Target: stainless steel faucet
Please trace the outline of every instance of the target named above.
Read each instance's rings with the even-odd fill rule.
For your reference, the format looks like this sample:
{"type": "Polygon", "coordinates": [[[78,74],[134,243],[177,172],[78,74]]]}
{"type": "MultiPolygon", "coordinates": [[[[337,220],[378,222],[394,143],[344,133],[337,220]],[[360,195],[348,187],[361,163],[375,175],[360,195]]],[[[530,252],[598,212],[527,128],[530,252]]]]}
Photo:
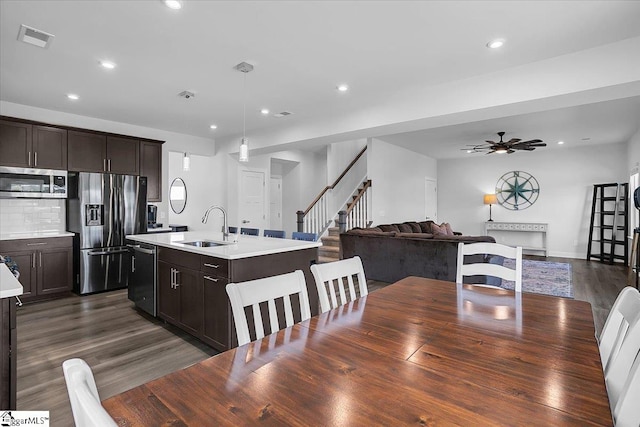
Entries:
{"type": "Polygon", "coordinates": [[[223,240],[228,240],[229,235],[227,221],[227,214],[224,208],[220,207],[222,206],[212,205],[214,206],[209,207],[202,218],[202,224],[207,223],[208,217],[211,211],[215,209],[217,209],[221,211],[223,215],[223,226],[222,230],[223,236],[223,240]]]}

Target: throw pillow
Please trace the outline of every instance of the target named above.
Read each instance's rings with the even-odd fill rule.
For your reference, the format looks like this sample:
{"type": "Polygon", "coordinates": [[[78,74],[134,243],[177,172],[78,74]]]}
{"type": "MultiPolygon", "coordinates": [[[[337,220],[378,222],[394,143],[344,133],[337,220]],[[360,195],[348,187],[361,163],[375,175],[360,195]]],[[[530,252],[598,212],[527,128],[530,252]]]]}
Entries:
{"type": "Polygon", "coordinates": [[[438,225],[434,223],[432,224],[431,225],[431,230],[434,235],[446,235],[446,228],[442,225],[438,225]]]}
{"type": "Polygon", "coordinates": [[[449,223],[444,223],[441,225],[444,225],[446,230],[446,234],[453,237],[454,233],[449,223]]]}

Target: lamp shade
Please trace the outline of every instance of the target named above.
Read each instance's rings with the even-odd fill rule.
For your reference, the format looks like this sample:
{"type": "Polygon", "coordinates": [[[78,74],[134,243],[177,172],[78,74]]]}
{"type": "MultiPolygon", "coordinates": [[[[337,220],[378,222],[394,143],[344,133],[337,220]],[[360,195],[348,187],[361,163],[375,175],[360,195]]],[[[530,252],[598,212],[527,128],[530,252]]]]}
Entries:
{"type": "Polygon", "coordinates": [[[497,196],[494,194],[485,194],[483,200],[483,202],[486,206],[487,204],[489,205],[496,204],[497,202],[497,196]]]}

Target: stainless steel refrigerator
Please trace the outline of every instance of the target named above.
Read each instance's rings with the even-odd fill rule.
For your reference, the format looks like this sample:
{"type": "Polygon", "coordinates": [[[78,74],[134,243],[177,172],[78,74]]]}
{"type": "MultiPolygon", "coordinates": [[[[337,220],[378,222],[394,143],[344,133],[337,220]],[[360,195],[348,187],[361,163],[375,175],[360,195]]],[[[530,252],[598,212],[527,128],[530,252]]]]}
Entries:
{"type": "Polygon", "coordinates": [[[70,172],[68,176],[69,186],[67,204],[67,229],[77,234],[74,239],[74,268],[75,272],[74,291],[80,294],[85,294],[127,287],[128,275],[132,255],[125,244],[125,235],[144,233],[147,231],[147,178],[143,177],[111,174],[75,172],[70,172]]]}

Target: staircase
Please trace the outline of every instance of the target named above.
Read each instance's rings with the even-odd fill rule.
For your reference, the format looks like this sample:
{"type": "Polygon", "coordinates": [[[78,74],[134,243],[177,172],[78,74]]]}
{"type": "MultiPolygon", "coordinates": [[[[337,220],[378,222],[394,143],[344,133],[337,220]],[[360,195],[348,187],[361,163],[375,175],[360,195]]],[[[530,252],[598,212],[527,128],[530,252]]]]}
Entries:
{"type": "Polygon", "coordinates": [[[356,191],[351,200],[347,205],[344,210],[339,212],[338,218],[334,219],[334,226],[328,228],[328,234],[321,237],[322,245],[319,249],[318,263],[323,263],[336,261],[340,259],[340,254],[341,250],[339,237],[341,230],[347,230],[356,227],[367,227],[371,224],[368,213],[367,206],[367,191],[371,186],[371,179],[364,182],[360,188],[356,191]]]}

